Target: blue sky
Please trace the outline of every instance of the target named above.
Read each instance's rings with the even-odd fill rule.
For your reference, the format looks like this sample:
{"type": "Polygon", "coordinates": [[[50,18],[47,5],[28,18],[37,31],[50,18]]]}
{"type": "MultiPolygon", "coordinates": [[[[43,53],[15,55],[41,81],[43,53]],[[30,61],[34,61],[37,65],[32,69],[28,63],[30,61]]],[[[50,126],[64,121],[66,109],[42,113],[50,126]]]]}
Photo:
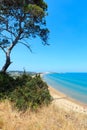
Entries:
{"type": "MultiPolygon", "coordinates": [[[[27,48],[21,45],[17,45],[13,50],[11,58],[13,62],[9,68],[9,70],[23,70],[24,67],[27,71],[46,72],[44,71],[59,72],[87,72],[87,1],[85,0],[80,0],[82,1],[76,0],[60,0],[62,1],[57,0],[53,1],[55,0],[49,1],[51,0],[44,0],[47,2],[48,6],[48,14],[49,14],[47,18],[47,27],[49,28],[50,32],[49,40],[50,46],[43,46],[40,39],[30,40],[32,51],[33,49],[33,53],[29,52],[27,48]]],[[[3,55],[4,54],[0,53],[0,58],[1,60],[0,65],[1,67],[4,62],[3,55]]]]}

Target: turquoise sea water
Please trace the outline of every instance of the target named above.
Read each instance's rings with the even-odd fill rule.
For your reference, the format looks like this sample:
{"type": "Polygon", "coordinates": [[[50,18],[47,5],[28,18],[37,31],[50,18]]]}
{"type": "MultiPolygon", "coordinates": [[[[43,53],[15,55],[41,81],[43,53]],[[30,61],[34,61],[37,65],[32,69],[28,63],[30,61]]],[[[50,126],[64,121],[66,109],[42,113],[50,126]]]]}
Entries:
{"type": "Polygon", "coordinates": [[[51,73],[44,75],[43,78],[47,83],[49,85],[53,87],[61,92],[62,92],[68,96],[80,102],[87,104],[87,73],[51,73]]]}

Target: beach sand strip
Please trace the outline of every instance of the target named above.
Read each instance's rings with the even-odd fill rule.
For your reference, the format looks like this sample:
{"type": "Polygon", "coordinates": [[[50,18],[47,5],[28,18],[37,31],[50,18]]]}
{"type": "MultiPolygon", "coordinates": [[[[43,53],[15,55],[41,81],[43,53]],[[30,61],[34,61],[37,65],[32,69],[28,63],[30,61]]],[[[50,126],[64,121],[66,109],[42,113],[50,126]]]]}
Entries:
{"type": "Polygon", "coordinates": [[[87,105],[83,104],[80,103],[72,99],[66,95],[60,92],[49,86],[49,90],[51,95],[53,98],[53,99],[52,103],[61,108],[65,109],[67,111],[74,111],[75,112],[87,114],[87,105]]]}

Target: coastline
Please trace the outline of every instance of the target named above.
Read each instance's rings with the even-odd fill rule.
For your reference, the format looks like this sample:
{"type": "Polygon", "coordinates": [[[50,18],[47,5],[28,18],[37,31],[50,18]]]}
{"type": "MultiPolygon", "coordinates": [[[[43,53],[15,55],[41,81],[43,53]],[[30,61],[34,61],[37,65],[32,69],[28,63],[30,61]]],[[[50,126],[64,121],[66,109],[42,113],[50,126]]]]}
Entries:
{"type": "MultiPolygon", "coordinates": [[[[49,91],[51,95],[53,98],[53,102],[52,103],[61,108],[66,110],[67,111],[71,111],[74,112],[72,111],[80,113],[87,114],[87,104],[85,104],[74,99],[65,94],[54,88],[54,87],[47,84],[48,86],[49,91]]],[[[40,75],[43,81],[46,81],[44,80],[43,80],[43,76],[46,74],[48,74],[48,72],[44,72],[46,73],[41,73],[40,75]]]]}
{"type": "Polygon", "coordinates": [[[67,111],[77,112],[80,113],[87,114],[87,105],[86,105],[75,100],[69,97],[63,93],[57,90],[51,86],[48,87],[50,93],[53,98],[53,102],[52,103],[61,108],[66,110],[67,111]]]}

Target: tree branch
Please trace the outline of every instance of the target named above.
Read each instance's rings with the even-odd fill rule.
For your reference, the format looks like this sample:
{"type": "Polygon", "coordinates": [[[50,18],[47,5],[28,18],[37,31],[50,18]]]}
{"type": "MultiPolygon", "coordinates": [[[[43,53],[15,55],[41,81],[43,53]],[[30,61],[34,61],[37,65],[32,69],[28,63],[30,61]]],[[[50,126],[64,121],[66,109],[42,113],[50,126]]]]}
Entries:
{"type": "Polygon", "coordinates": [[[5,49],[1,46],[0,47],[3,51],[5,53],[6,55],[6,53],[5,49]]]}
{"type": "Polygon", "coordinates": [[[20,40],[21,35],[23,31],[21,25],[22,21],[21,23],[21,20],[19,20],[19,29],[18,36],[16,36],[15,40],[14,40],[8,49],[10,51],[10,53],[13,48],[18,42],[18,40],[20,40]]]}
{"type": "Polygon", "coordinates": [[[16,37],[15,33],[14,33],[11,31],[5,28],[0,28],[0,31],[6,31],[13,35],[15,37],[16,37]]]}
{"type": "Polygon", "coordinates": [[[20,32],[19,34],[16,38],[12,43],[10,47],[8,49],[10,52],[13,48],[17,43],[20,38],[20,34],[21,36],[20,32]]]}
{"type": "Polygon", "coordinates": [[[30,46],[23,42],[18,42],[20,43],[27,47],[30,51],[32,54],[32,50],[30,46]]]}

